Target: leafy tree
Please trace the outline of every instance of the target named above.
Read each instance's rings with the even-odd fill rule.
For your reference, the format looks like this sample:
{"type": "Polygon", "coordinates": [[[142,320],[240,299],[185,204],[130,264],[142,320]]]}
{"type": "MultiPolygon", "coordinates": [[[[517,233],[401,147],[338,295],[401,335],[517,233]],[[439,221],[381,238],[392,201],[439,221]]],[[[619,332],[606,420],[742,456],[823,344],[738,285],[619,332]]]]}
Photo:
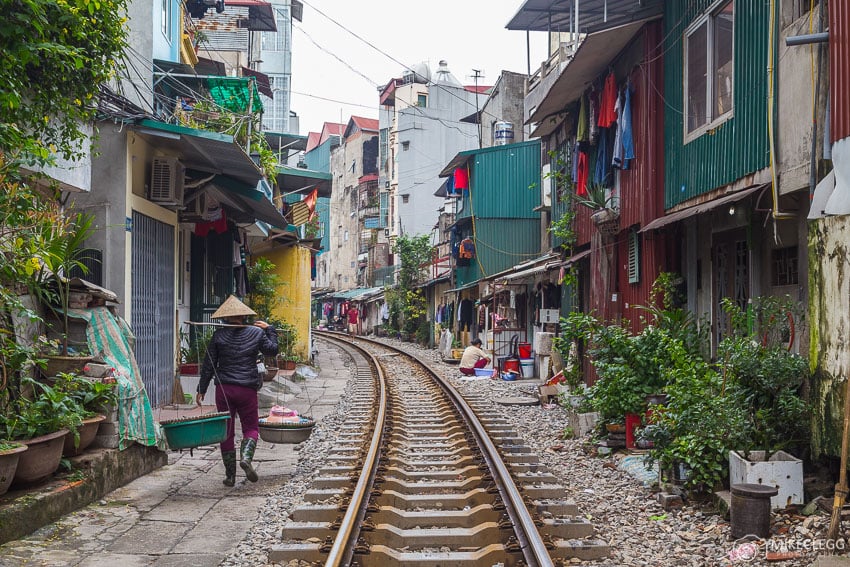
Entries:
{"type": "Polygon", "coordinates": [[[401,265],[396,288],[388,291],[386,295],[390,312],[390,319],[406,333],[415,334],[421,343],[427,335],[426,321],[427,305],[424,295],[417,285],[427,279],[427,270],[433,261],[433,250],[428,235],[411,237],[403,236],[396,241],[393,252],[401,258],[401,265]]]}
{"type": "Polygon", "coordinates": [[[82,126],[95,118],[99,88],[114,77],[117,68],[115,62],[126,47],[126,0],[26,0],[4,3],[4,16],[0,22],[0,151],[8,156],[20,155],[40,163],[48,161],[50,154],[55,153],[69,160],[82,155],[88,150],[78,144],[87,136],[82,126]]]}

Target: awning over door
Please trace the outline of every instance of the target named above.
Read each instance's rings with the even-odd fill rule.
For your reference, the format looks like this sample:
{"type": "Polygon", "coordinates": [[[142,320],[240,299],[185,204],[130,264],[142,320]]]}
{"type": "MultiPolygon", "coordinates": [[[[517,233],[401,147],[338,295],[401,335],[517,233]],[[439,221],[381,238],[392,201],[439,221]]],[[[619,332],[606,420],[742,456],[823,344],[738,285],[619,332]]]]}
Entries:
{"type": "Polygon", "coordinates": [[[661,228],[672,223],[680,221],[698,214],[704,213],[710,211],[726,204],[730,204],[741,200],[759,190],[770,186],[770,184],[759,185],[720,197],[711,201],[687,208],[665,216],[655,219],[639,230],[639,233],[661,228]]]}

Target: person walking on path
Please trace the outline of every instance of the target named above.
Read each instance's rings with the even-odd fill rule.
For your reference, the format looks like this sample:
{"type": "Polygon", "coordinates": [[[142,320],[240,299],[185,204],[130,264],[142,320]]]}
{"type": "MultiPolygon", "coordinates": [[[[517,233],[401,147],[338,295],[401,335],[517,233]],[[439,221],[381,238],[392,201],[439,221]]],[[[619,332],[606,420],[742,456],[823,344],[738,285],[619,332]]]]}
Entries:
{"type": "Polygon", "coordinates": [[[348,324],[348,328],[349,334],[354,335],[358,335],[359,311],[356,306],[351,306],[347,312],[348,324]]]}
{"type": "Polygon", "coordinates": [[[486,352],[480,348],[482,341],[478,338],[474,338],[471,343],[463,352],[459,367],[460,372],[465,375],[474,375],[476,368],[484,368],[489,364],[490,360],[486,352]]]}
{"type": "Polygon", "coordinates": [[[242,429],[242,440],[240,448],[240,465],[250,482],[255,482],[259,479],[252,462],[259,434],[258,393],[263,383],[257,365],[258,355],[275,356],[278,352],[278,342],[276,329],[265,322],[257,319],[252,325],[247,325],[247,317],[257,314],[232,294],[210,318],[222,319],[227,326],[217,329],[211,338],[203,362],[196,400],[201,405],[211,380],[216,384],[216,409],[221,412],[229,412],[231,416],[227,428],[227,438],[219,445],[225,467],[225,478],[223,482],[226,486],[234,486],[236,473],[235,434],[235,420],[238,413],[242,429]]]}

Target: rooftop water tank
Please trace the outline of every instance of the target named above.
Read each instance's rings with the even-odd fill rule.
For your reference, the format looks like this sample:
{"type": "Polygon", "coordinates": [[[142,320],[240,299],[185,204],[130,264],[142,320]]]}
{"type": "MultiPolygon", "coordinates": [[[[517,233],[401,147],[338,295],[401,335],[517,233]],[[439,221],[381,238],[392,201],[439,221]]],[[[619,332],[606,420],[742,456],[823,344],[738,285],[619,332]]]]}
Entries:
{"type": "Polygon", "coordinates": [[[495,145],[504,145],[513,143],[514,139],[514,132],[512,123],[504,121],[497,121],[494,125],[494,141],[495,145]]]}

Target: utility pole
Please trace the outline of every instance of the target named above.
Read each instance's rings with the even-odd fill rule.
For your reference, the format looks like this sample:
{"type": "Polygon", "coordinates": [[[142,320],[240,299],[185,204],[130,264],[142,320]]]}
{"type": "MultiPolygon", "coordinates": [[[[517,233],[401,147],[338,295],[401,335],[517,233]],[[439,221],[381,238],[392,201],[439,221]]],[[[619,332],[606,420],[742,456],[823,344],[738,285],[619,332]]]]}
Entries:
{"type": "Polygon", "coordinates": [[[484,77],[480,70],[476,69],[472,69],[473,73],[474,73],[473,77],[475,82],[475,89],[476,117],[477,122],[478,126],[478,137],[479,149],[483,148],[482,147],[482,129],[480,113],[479,109],[478,86],[478,79],[484,77]]]}

